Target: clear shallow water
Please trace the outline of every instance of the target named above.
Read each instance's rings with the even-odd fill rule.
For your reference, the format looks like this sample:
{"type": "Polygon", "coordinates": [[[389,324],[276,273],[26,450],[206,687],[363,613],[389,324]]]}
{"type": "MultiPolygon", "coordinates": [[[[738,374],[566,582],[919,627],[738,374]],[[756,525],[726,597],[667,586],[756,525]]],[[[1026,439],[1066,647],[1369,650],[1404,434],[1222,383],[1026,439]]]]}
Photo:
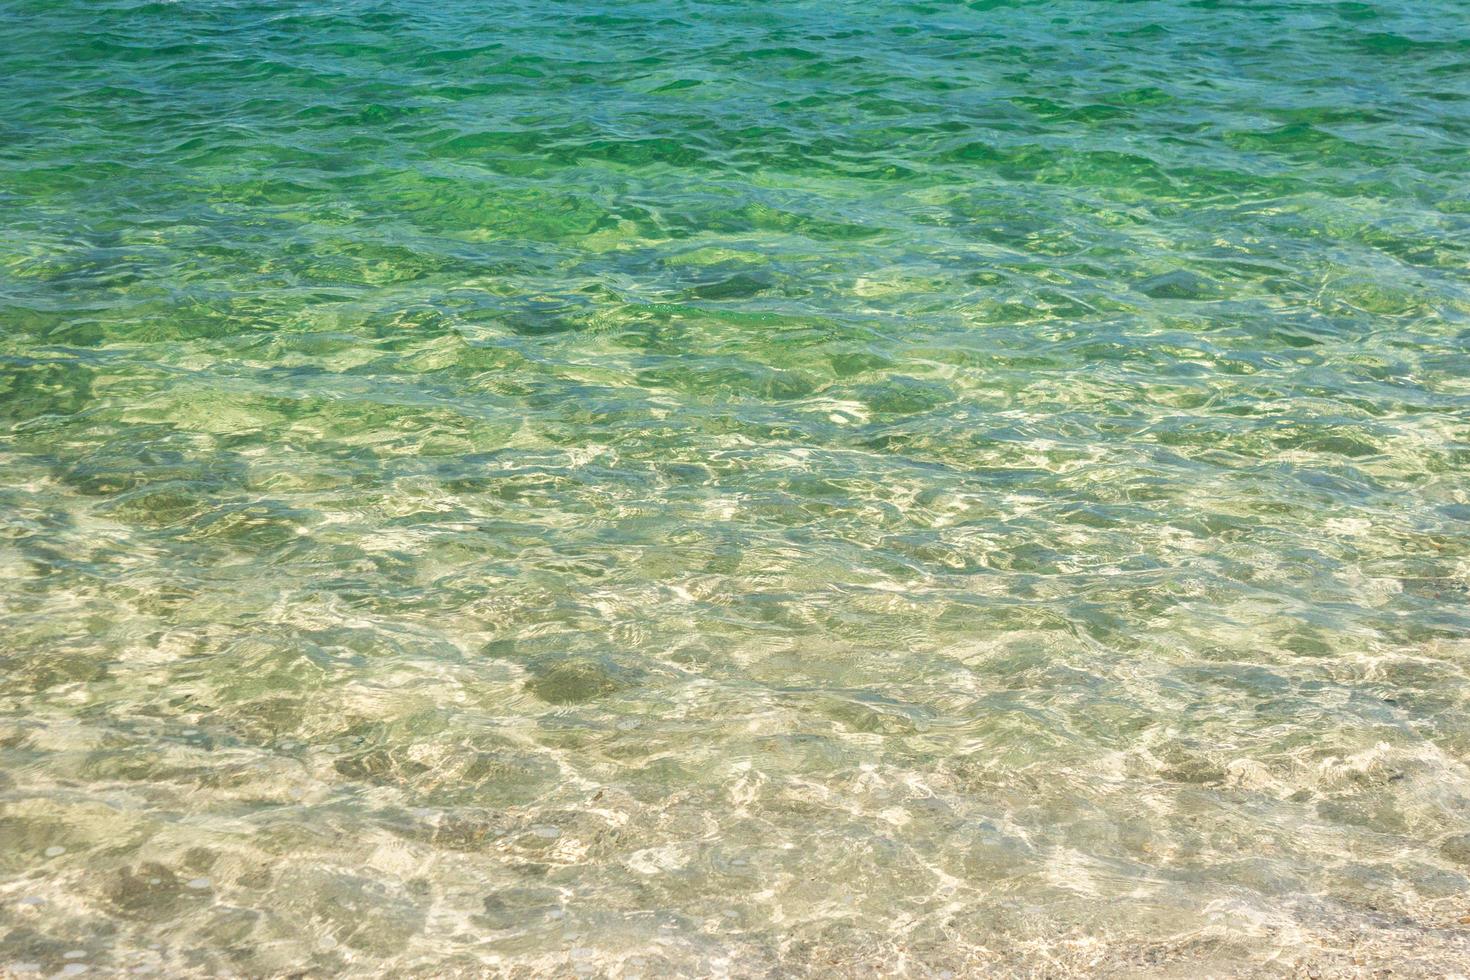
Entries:
{"type": "Polygon", "coordinates": [[[2,2],[0,159],[0,967],[212,974],[909,974],[1064,970],[1163,973],[1462,969],[1470,949],[1470,500],[1470,8],[1463,3],[337,3],[2,2]]]}

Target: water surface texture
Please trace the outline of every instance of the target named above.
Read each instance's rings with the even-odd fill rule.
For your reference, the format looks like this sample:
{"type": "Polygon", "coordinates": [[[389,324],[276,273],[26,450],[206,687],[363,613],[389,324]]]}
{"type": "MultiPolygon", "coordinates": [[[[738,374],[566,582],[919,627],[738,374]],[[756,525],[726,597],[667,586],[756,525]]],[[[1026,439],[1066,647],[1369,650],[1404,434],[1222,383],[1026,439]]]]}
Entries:
{"type": "Polygon", "coordinates": [[[968,976],[1069,970],[1150,975],[1457,972],[1470,960],[1470,4],[1460,0],[1345,2],[360,2],[0,0],[0,972],[201,975],[968,976]]]}

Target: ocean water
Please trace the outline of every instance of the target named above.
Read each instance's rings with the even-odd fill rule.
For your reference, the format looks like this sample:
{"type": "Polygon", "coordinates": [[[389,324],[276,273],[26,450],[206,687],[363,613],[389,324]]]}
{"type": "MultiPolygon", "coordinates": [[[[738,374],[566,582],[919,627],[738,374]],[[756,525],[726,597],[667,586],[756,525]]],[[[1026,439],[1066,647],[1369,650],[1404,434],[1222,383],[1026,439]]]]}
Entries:
{"type": "Polygon", "coordinates": [[[1470,4],[1460,0],[1114,2],[201,0],[0,0],[0,973],[203,976],[825,976],[1434,974],[1470,964],[1470,340],[1470,4]]]}

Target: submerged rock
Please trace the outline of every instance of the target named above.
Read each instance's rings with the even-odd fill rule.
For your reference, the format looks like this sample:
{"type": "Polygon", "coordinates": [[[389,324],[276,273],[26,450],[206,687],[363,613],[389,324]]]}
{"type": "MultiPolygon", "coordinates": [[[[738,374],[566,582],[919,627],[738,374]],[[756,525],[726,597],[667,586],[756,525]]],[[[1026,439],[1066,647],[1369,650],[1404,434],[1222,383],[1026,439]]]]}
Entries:
{"type": "Polygon", "coordinates": [[[1440,852],[1449,860],[1455,863],[1470,868],[1470,834],[1461,834],[1450,837],[1440,844],[1440,852]]]}
{"type": "Polygon", "coordinates": [[[612,693],[630,685],[627,672],[613,664],[591,658],[578,658],[532,668],[533,677],[526,683],[526,689],[542,700],[552,704],[569,704],[586,702],[612,693]]]}

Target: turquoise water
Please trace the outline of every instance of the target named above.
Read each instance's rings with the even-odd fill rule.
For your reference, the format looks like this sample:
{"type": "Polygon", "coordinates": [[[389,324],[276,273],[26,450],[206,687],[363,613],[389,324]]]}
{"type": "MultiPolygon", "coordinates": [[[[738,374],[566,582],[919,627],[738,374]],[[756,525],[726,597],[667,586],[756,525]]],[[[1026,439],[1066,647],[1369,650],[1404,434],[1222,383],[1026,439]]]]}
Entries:
{"type": "Polygon", "coordinates": [[[1470,6],[1463,2],[1034,2],[107,2],[0,0],[0,972],[192,975],[954,976],[1082,972],[1180,975],[1373,970],[1442,975],[1470,956],[1470,509],[1470,6]]]}

